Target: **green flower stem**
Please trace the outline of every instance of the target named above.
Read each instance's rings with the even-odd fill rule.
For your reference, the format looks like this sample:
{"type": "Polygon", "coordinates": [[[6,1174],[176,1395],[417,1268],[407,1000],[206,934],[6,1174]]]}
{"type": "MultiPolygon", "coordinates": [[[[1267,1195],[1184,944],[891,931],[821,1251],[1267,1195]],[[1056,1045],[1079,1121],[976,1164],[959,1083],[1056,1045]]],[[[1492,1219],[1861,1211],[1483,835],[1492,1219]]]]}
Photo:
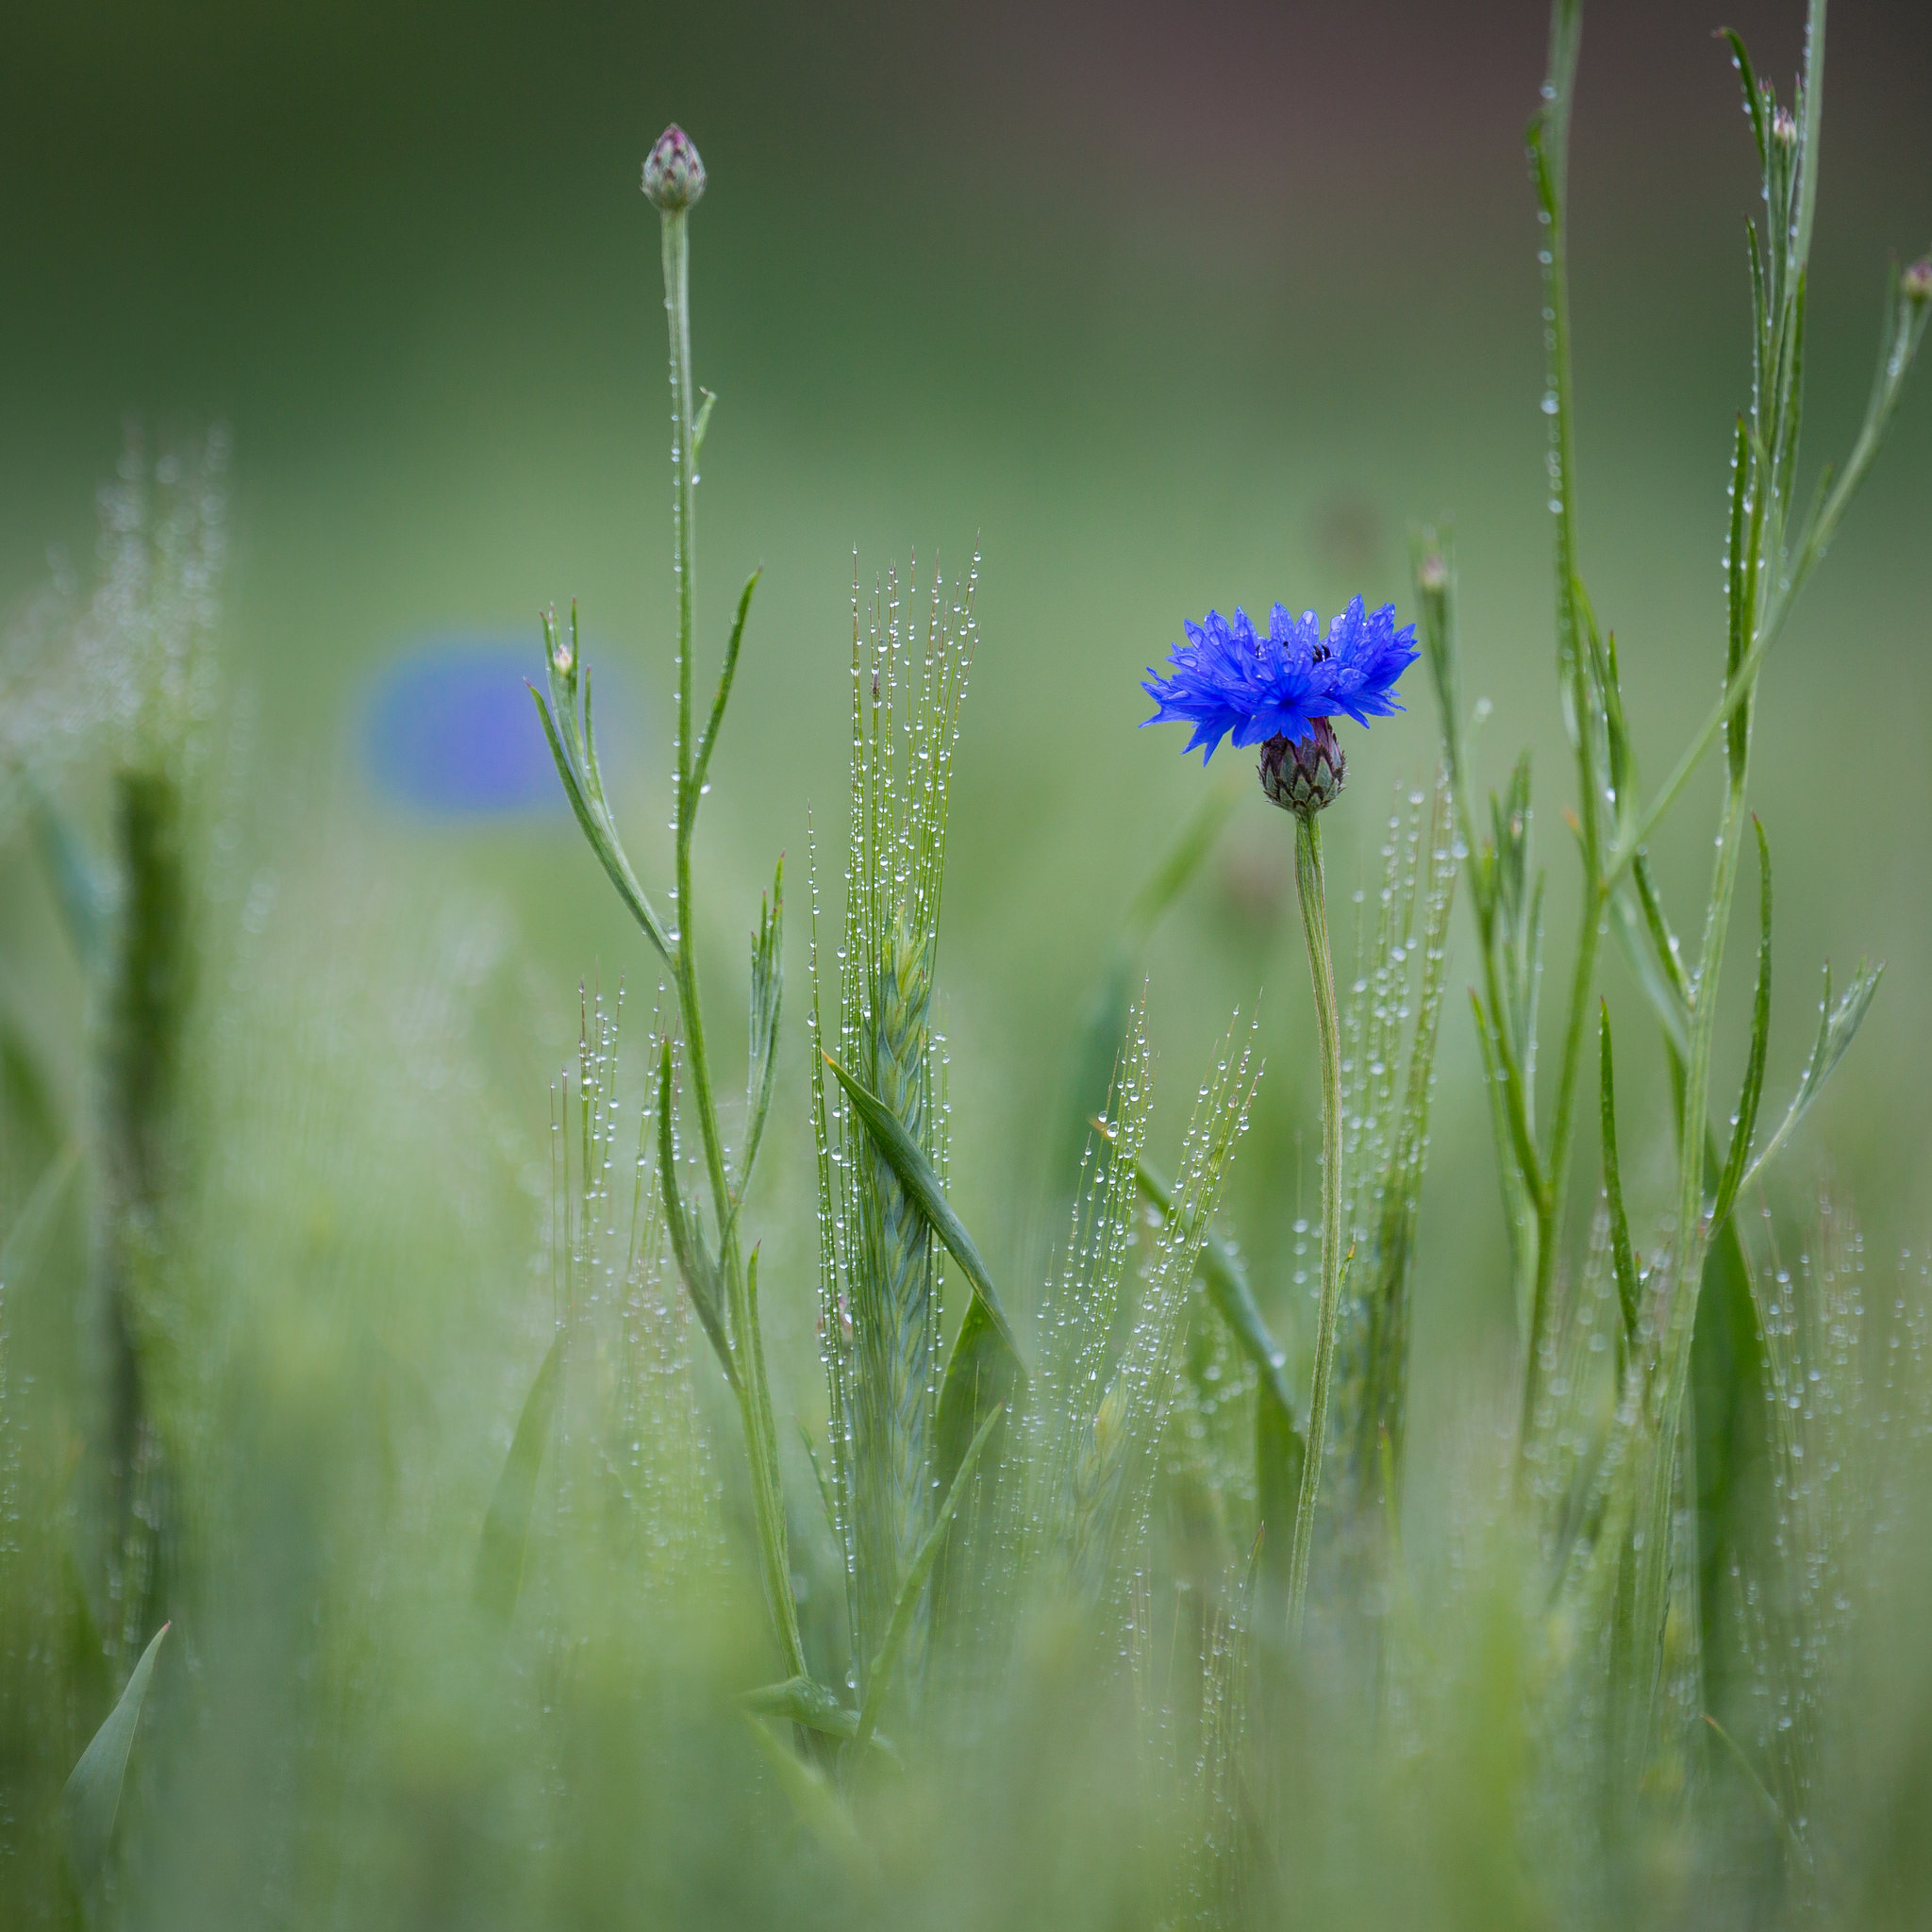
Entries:
{"type": "Polygon", "coordinates": [[[1326,917],[1319,827],[1313,815],[1296,814],[1296,874],[1320,1037],[1324,1131],[1322,1272],[1313,1379],[1307,1441],[1291,1557],[1289,1607],[1290,1631],[1298,1630],[1303,1619],[1335,1348],[1342,1259],[1341,1091],[1339,1022],[1326,917]]]}
{"type": "Polygon", "coordinates": [[[787,1528],[777,1458],[776,1433],[758,1320],[756,1277],[743,1261],[708,1062],[696,966],[691,842],[699,804],[692,698],[696,395],[691,372],[689,298],[689,209],[664,209],[661,218],[662,264],[670,343],[674,488],[674,563],[677,594],[677,710],[675,745],[675,865],[676,898],[671,962],[689,1062],[692,1104],[697,1117],[720,1242],[719,1266],[729,1307],[729,1347],[738,1372],[735,1385],[746,1447],[764,1587],[789,1675],[808,1675],[791,1588],[787,1528]]]}

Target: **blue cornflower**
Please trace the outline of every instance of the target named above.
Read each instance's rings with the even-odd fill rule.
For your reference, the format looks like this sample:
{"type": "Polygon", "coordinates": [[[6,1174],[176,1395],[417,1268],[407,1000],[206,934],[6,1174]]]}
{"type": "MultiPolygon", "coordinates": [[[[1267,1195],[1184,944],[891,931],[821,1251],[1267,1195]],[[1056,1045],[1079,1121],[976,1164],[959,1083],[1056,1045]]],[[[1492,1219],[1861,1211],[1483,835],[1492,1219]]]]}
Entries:
{"type": "Polygon", "coordinates": [[[1188,641],[1170,651],[1171,676],[1149,670],[1143,687],[1158,708],[1145,724],[1180,720],[1194,725],[1186,750],[1203,748],[1205,764],[1226,737],[1238,747],[1263,745],[1260,776],[1271,799],[1298,811],[1320,809],[1341,790],[1345,765],[1328,720],[1342,712],[1360,724],[1403,708],[1392,696],[1394,684],[1417,656],[1412,625],[1396,628],[1392,605],[1367,615],[1358,595],[1334,619],[1324,641],[1317,615],[1308,610],[1297,621],[1278,603],[1272,608],[1268,635],[1262,639],[1239,606],[1231,622],[1211,609],[1202,625],[1186,624],[1188,641]]]}
{"type": "Polygon", "coordinates": [[[1211,609],[1202,625],[1185,624],[1189,641],[1170,651],[1174,675],[1163,678],[1150,668],[1142,687],[1159,707],[1148,723],[1179,720],[1195,725],[1186,750],[1204,747],[1204,764],[1229,733],[1238,749],[1278,736],[1304,738],[1328,708],[1328,690],[1317,665],[1320,633],[1312,611],[1297,623],[1278,602],[1272,608],[1267,638],[1258,637],[1244,610],[1237,607],[1232,623],[1211,609]]]}
{"type": "MultiPolygon", "coordinates": [[[[1386,605],[1365,617],[1361,597],[1356,596],[1329,626],[1323,667],[1329,675],[1329,690],[1334,708],[1366,726],[1372,716],[1387,716],[1403,708],[1391,696],[1394,683],[1419,654],[1414,644],[1413,625],[1395,627],[1393,606],[1386,605]]],[[[1313,612],[1304,621],[1313,623],[1313,612]]]]}

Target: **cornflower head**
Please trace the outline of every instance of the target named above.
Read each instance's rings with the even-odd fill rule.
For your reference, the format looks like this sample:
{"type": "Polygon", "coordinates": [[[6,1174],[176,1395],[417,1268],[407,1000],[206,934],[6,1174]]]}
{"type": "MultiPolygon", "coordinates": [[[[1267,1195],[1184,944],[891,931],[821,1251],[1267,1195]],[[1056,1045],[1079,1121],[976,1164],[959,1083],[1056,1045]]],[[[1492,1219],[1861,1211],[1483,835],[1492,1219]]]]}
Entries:
{"type": "Polygon", "coordinates": [[[1158,706],[1148,724],[1179,720],[1195,727],[1185,750],[1203,748],[1205,765],[1225,737],[1237,747],[1262,746],[1257,771],[1264,790],[1274,803],[1307,816],[1338,796],[1345,778],[1345,759],[1332,729],[1332,717],[1344,713],[1361,724],[1402,708],[1392,695],[1395,682],[1417,656],[1412,625],[1397,628],[1391,604],[1368,615],[1358,595],[1333,620],[1324,638],[1313,610],[1295,620],[1281,603],[1273,606],[1265,638],[1239,606],[1231,621],[1211,609],[1202,624],[1186,623],[1187,641],[1170,650],[1171,675],[1149,670],[1142,687],[1158,706]]]}

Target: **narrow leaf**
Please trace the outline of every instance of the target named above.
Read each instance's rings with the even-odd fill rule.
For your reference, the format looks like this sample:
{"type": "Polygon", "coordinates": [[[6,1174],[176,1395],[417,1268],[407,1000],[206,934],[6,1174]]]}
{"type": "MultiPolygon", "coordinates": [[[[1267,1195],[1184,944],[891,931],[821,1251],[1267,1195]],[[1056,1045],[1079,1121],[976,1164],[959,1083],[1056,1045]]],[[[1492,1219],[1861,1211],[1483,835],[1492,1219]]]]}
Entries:
{"type": "Polygon", "coordinates": [[[700,737],[691,773],[684,823],[688,830],[704,789],[708,765],[733,685],[742,637],[753,597],[761,574],[761,567],[747,579],[739,602],[709,717],[700,737]]]}
{"type": "Polygon", "coordinates": [[[871,1668],[858,1718],[856,1741],[862,1745],[874,1736],[897,1662],[929,1574],[945,1539],[945,1533],[963,1496],[972,1474],[1003,1411],[995,1411],[983,1421],[901,1583],[887,1629],[871,1668]]]}
{"type": "MultiPolygon", "coordinates": [[[[691,441],[692,464],[695,465],[703,445],[708,424],[717,398],[715,393],[700,386],[699,392],[703,399],[693,420],[691,441]]],[[[698,480],[693,476],[693,484],[698,480]]]]}
{"type": "Polygon", "coordinates": [[[847,1740],[857,1734],[858,1716],[828,1688],[807,1676],[796,1676],[783,1682],[763,1687],[742,1693],[739,1702],[747,1710],[763,1717],[786,1719],[830,1737],[847,1740]]]}
{"type": "Polygon", "coordinates": [[[739,1385],[738,1370],[725,1330],[717,1272],[706,1251],[702,1231],[686,1207],[678,1188],[673,1125],[672,1055],[668,1037],[661,1047],[658,1102],[660,1188],[675,1257],[694,1309],[719,1358],[728,1383],[736,1390],[739,1385]]]}
{"type": "Polygon", "coordinates": [[[1744,1779],[1747,1786],[1801,1865],[1808,1867],[1811,1859],[1807,1849],[1740,1745],[1713,1715],[1705,1712],[1704,1721],[1724,1746],[1744,1779]]]}
{"type": "Polygon", "coordinates": [[[799,1821],[826,1850],[842,1862],[853,1874],[872,1884],[876,1878],[875,1867],[843,1801],[819,1766],[802,1759],[759,1719],[748,1712],[741,1714],[762,1754],[787,1795],[799,1821]]]}
{"type": "Polygon", "coordinates": [[[942,1380],[936,1417],[934,1449],[934,1481],[942,1491],[949,1489],[988,1416],[1009,1409],[1024,1395],[1025,1384],[1019,1361],[999,1331],[984,1302],[976,1294],[968,1303],[942,1380]]]}
{"type": "Polygon", "coordinates": [[[1771,1003],[1773,906],[1771,863],[1767,838],[1760,821],[1753,814],[1760,864],[1760,942],[1750,1048],[1736,1118],[1712,1211],[1713,1225],[1721,1224],[1732,1210],[1750,1152],[1762,1090],[1767,1055],[1771,1003]]]}
{"type": "Polygon", "coordinates": [[[774,1083],[777,1040],[783,997],[783,856],[776,868],[770,900],[761,906],[759,926],[753,939],[750,1001],[747,1120],[740,1160],[733,1213],[744,1195],[769,1112],[774,1083]]]}
{"type": "Polygon", "coordinates": [[[560,1386],[568,1329],[560,1326],[551,1343],[525,1399],[508,1457],[491,1499],[481,1531],[473,1582],[473,1601],[503,1624],[510,1622],[520,1593],[539,1473],[548,1445],[560,1386]]]}
{"type": "Polygon", "coordinates": [[[1623,1195],[1617,1142],[1611,1031],[1607,1000],[1600,1003],[1600,1061],[1601,1135],[1606,1193],[1610,1224],[1613,1264],[1627,1349],[1637,1334],[1640,1306],[1640,1286],[1623,1195]]]}
{"type": "Polygon", "coordinates": [[[62,1800],[69,1860],[77,1880],[85,1887],[96,1882],[105,1868],[118,1814],[129,1756],[160,1645],[171,1625],[164,1624],[146,1646],[116,1705],[87,1747],[66,1784],[62,1800]]]}
{"type": "Polygon", "coordinates": [[[672,962],[672,946],[665,929],[640,885],[621,847],[594,814],[543,696],[529,686],[561,783],[584,835],[632,917],[668,964],[672,962]]]}
{"type": "Polygon", "coordinates": [[[827,1053],[824,1058],[842,1086],[879,1151],[959,1265],[1005,1342],[1018,1360],[1019,1352],[1013,1332],[976,1246],[948,1202],[927,1158],[892,1110],[849,1074],[827,1053]]]}
{"type": "Polygon", "coordinates": [[[1868,968],[1862,960],[1852,983],[1836,1006],[1831,1004],[1829,966],[1825,970],[1819,1035],[1796,1092],[1783,1122],[1745,1173],[1738,1191],[1747,1191],[1783,1146],[1849,1048],[1877,990],[1885,967],[1868,968]]]}

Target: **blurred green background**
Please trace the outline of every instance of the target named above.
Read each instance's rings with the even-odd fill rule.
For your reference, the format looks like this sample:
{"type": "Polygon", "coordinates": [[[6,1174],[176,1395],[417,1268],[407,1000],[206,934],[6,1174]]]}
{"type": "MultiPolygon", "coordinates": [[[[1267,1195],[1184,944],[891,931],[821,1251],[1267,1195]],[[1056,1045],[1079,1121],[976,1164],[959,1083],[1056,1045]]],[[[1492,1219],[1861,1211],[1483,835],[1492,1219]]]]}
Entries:
{"type": "MultiPolygon", "coordinates": [[[[1407,601],[1407,524],[1446,514],[1458,531],[1469,695],[1492,701],[1478,764],[1499,778],[1520,742],[1536,747],[1555,974],[1568,952],[1567,774],[1553,685],[1535,227],[1521,140],[1541,69],[1543,8],[1512,5],[757,7],[116,5],[16,14],[0,68],[0,600],[30,592],[53,543],[84,559],[125,408],[159,432],[223,418],[236,434],[231,681],[256,707],[246,817],[253,862],[281,878],[348,987],[378,958],[442,943],[437,903],[476,897],[501,907],[517,991],[492,1008],[503,1118],[540,1158],[549,1075],[575,1033],[578,976],[642,977],[646,959],[564,815],[420,823],[369,797],[355,741],[371,676],[428,637],[536,634],[541,604],[579,596],[594,663],[626,681],[634,724],[608,755],[633,826],[660,821],[671,605],[657,222],[638,192],[638,162],[666,119],[691,129],[711,175],[693,230],[697,379],[718,392],[700,501],[703,635],[715,652],[743,573],[766,566],[707,826],[713,962],[731,975],[773,853],[842,839],[850,585],[912,551],[953,571],[983,546],[982,636],[957,787],[944,975],[960,1196],[1008,1271],[1044,1241],[1035,1210],[1079,1002],[1131,891],[1203,791],[1176,732],[1140,734],[1139,676],[1207,606],[1407,601]],[[406,929],[358,951],[375,906],[406,929]]],[[[1649,774],[1659,776],[1718,687],[1725,457],[1744,389],[1752,155],[1719,25],[1736,25],[1788,91],[1802,7],[1651,1],[1594,8],[1586,36],[1574,172],[1584,571],[1618,641],[1649,774]]],[[[1829,1154],[1883,1249],[1924,1237],[1932,1019],[1931,761],[1932,404],[1920,378],[1867,491],[1770,666],[1756,791],[1778,863],[1777,1010],[1768,1108],[1783,1106],[1809,1037],[1820,958],[1891,962],[1874,1014],[1788,1174],[1795,1192],[1829,1154]]],[[[1209,775],[1241,795],[1217,856],[1150,954],[1153,1028],[1175,1109],[1232,1007],[1260,1008],[1270,1070],[1234,1212],[1266,1293],[1283,1308],[1297,1192],[1314,1198],[1310,1020],[1291,898],[1288,829],[1224,755],[1209,775]]],[[[1920,6],[1847,0],[1833,15],[1812,331],[1810,460],[1843,450],[1868,383],[1888,250],[1908,258],[1932,239],[1932,31],[1920,6]]],[[[1465,1008],[1451,997],[1418,1313],[1423,1402],[1448,1333],[1500,1336],[1509,1321],[1486,1124],[1465,1008]]],[[[1369,876],[1394,784],[1427,775],[1435,732],[1420,673],[1409,716],[1350,737],[1351,795],[1325,822],[1337,898],[1369,876]]],[[[3,883],[13,973],[52,982],[64,972],[30,868],[13,860],[3,883]]],[[[1680,924],[1701,899],[1712,794],[1694,787],[1659,853],[1680,924]]],[[[1628,1049],[1634,1108],[1650,1107],[1658,1160],[1632,1176],[1641,1217],[1661,1211],[1665,1143],[1649,1049],[1628,1049]]],[[[805,1221],[767,1273],[807,1306],[805,1221]]],[[[781,1108],[804,1126],[797,1024],[781,1108]]]]}

